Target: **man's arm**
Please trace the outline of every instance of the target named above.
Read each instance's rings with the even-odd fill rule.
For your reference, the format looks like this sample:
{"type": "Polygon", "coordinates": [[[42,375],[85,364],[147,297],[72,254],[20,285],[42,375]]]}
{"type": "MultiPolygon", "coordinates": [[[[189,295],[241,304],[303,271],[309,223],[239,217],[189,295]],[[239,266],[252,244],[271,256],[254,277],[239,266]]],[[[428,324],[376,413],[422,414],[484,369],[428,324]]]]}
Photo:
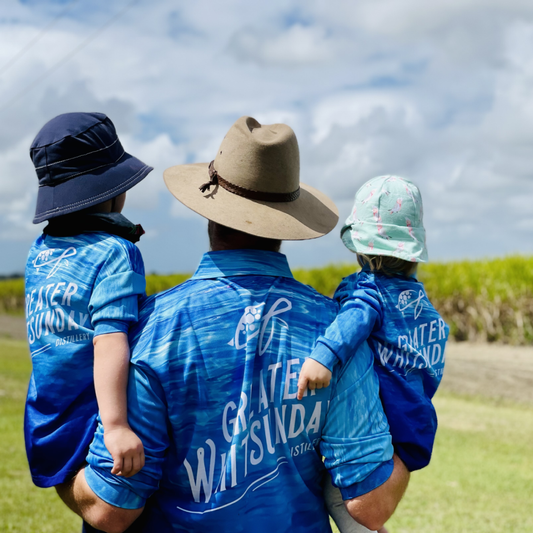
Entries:
{"type": "Polygon", "coordinates": [[[140,515],[145,507],[137,509],[124,509],[113,506],[105,502],[98,497],[94,493],[88,485],[85,479],[84,469],[81,469],[72,480],[56,486],[57,493],[68,507],[92,526],[107,533],[121,533],[129,527],[140,515]]]}
{"type": "Polygon", "coordinates": [[[344,502],[349,514],[358,522],[371,530],[379,530],[393,514],[407,487],[410,475],[409,471],[398,457],[394,454],[394,469],[391,475],[385,483],[370,492],[344,502]]]}

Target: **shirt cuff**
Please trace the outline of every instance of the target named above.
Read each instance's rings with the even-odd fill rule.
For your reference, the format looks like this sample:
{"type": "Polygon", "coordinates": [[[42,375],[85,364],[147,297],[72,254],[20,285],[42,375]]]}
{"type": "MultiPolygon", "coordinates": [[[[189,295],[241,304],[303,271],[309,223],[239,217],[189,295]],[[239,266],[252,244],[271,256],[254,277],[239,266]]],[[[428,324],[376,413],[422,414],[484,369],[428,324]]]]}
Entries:
{"type": "Polygon", "coordinates": [[[327,346],[321,342],[320,343],[320,337],[317,341],[316,345],[309,357],[310,358],[320,363],[324,366],[332,373],[335,365],[339,360],[335,353],[327,346]]]}
{"type": "Polygon", "coordinates": [[[94,494],[107,503],[116,507],[124,509],[138,509],[144,506],[146,502],[145,499],[136,494],[126,486],[117,482],[111,477],[105,475],[103,470],[96,469],[88,465],[84,471],[86,481],[94,494]]]}
{"type": "Polygon", "coordinates": [[[355,484],[345,488],[340,488],[341,493],[343,500],[349,500],[370,492],[380,486],[388,480],[392,473],[394,468],[394,461],[392,459],[383,463],[361,482],[355,484]]]}
{"type": "Polygon", "coordinates": [[[127,334],[130,326],[130,322],[126,321],[116,320],[101,320],[96,323],[94,331],[94,337],[100,335],[119,332],[127,334]]]}

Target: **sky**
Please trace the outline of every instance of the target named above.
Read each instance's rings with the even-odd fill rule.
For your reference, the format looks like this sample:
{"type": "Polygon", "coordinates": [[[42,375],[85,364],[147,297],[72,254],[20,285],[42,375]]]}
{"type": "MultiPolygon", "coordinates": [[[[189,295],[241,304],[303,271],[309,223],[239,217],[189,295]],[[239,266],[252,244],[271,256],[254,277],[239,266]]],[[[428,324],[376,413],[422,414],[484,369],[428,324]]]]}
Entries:
{"type": "Polygon", "coordinates": [[[283,121],[294,129],[300,146],[301,180],[325,192],[338,204],[340,223],[328,236],[315,240],[282,244],[292,267],[313,267],[356,260],[339,240],[339,229],[350,210],[356,190],[370,178],[384,174],[400,175],[415,182],[422,192],[430,262],[533,253],[533,2],[526,0],[274,0],[268,2],[197,0],[193,3],[165,0],[92,0],[2,0],[0,16],[0,274],[22,273],[29,247],[45,224],[32,225],[38,183],[29,154],[29,146],[42,125],[58,114],[75,111],[99,111],[113,119],[124,149],[154,167],[154,171],[129,193],[123,214],[147,230],[139,244],[148,273],[193,272],[207,247],[206,220],[184,207],[167,192],[161,175],[169,165],[212,161],[226,132],[240,115],[252,116],[265,125],[283,121]]]}

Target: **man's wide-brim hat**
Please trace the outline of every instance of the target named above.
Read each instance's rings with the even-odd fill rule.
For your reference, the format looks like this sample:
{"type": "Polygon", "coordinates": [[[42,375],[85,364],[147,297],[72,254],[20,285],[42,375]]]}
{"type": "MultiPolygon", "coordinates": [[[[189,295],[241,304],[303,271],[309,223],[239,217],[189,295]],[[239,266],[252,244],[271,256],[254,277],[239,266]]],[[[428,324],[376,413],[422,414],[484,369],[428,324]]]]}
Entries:
{"type": "Polygon", "coordinates": [[[33,222],[37,223],[87,208],[118,196],[144,179],[153,168],[125,152],[119,140],[113,124],[106,115],[99,113],[82,113],[78,112],[59,115],[45,124],[31,144],[30,155],[35,167],[39,182],[36,212],[33,222]]]}
{"type": "Polygon", "coordinates": [[[251,117],[240,117],[230,129],[222,142],[214,160],[210,163],[185,164],[172,167],[164,171],[164,179],[169,190],[180,202],[209,220],[249,234],[265,238],[285,240],[302,240],[320,237],[331,231],[338,221],[338,211],[333,201],[319,191],[299,181],[299,149],[295,134],[291,128],[284,124],[262,125],[251,117]]]}

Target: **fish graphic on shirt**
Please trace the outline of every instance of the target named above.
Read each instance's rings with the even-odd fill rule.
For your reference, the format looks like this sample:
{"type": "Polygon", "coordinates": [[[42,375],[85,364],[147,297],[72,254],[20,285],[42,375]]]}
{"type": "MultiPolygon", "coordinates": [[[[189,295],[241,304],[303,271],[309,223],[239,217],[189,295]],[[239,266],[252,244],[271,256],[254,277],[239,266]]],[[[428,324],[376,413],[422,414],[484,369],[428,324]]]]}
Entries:
{"type": "Polygon", "coordinates": [[[267,351],[273,339],[275,324],[278,323],[283,327],[289,329],[289,324],[278,316],[291,310],[293,304],[286,298],[282,297],[275,301],[270,309],[266,311],[265,302],[245,307],[244,311],[239,321],[233,338],[227,344],[234,347],[238,350],[245,348],[248,342],[259,335],[258,348],[258,352],[261,357],[267,351]]]}
{"type": "Polygon", "coordinates": [[[415,320],[419,317],[423,310],[425,305],[425,295],[423,291],[419,290],[418,295],[415,290],[406,290],[401,292],[398,298],[397,308],[403,314],[408,308],[413,308],[413,312],[415,320]]]}
{"type": "Polygon", "coordinates": [[[76,248],[70,247],[65,250],[57,249],[52,249],[41,251],[33,261],[32,263],[38,273],[42,269],[47,266],[51,267],[46,279],[48,279],[54,275],[61,266],[69,266],[69,262],[67,258],[75,256],[77,252],[76,248]],[[59,255],[57,254],[63,252],[59,255]]]}

